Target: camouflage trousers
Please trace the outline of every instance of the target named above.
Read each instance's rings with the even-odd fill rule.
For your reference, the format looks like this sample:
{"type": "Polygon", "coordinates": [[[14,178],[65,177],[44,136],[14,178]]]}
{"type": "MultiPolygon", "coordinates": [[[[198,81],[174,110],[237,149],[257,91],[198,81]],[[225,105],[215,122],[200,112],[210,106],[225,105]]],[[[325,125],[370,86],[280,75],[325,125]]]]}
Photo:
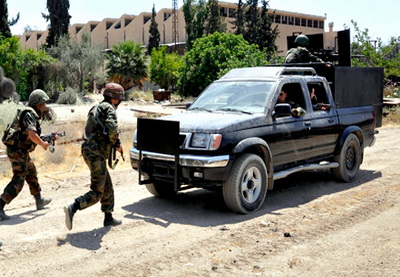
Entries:
{"type": "Polygon", "coordinates": [[[7,155],[11,163],[13,174],[12,180],[8,184],[5,188],[3,194],[1,195],[1,199],[8,204],[19,194],[23,187],[25,181],[28,183],[31,195],[36,195],[41,192],[41,188],[38,182],[37,171],[35,166],[30,156],[28,151],[18,148],[11,147],[7,147],[7,155]]]}
{"type": "Polygon", "coordinates": [[[99,201],[100,201],[101,205],[101,211],[109,213],[113,212],[114,204],[114,194],[112,182],[110,175],[107,168],[106,158],[102,155],[98,144],[94,142],[85,142],[82,146],[82,155],[91,172],[91,180],[90,191],[79,197],[75,199],[79,204],[79,209],[81,210],[91,206],[99,201]]]}

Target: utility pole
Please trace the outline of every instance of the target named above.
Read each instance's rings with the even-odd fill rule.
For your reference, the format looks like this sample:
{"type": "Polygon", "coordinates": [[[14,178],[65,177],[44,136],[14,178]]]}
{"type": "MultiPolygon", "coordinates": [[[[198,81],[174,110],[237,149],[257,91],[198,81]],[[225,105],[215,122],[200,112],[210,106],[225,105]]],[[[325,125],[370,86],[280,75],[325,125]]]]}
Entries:
{"type": "Polygon", "coordinates": [[[178,23],[178,13],[177,15],[178,7],[178,0],[172,0],[173,4],[172,15],[172,40],[174,44],[174,51],[178,52],[178,47],[177,43],[179,42],[178,23]]]}

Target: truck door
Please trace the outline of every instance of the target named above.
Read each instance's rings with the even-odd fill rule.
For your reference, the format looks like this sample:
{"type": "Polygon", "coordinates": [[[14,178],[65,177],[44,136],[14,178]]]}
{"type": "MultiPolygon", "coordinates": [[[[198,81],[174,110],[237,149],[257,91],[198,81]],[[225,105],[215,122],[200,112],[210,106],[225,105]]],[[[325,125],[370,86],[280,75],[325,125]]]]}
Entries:
{"type": "Polygon", "coordinates": [[[305,116],[306,124],[308,126],[309,142],[309,148],[304,155],[309,158],[314,157],[320,157],[333,153],[336,145],[338,130],[338,121],[335,109],[331,107],[333,101],[329,96],[327,89],[322,81],[311,81],[307,83],[308,94],[307,92],[307,101],[309,101],[307,116],[305,116]]]}
{"type": "MultiPolygon", "coordinates": [[[[279,169],[285,165],[287,166],[291,163],[302,160],[304,159],[305,153],[309,147],[310,143],[309,127],[306,123],[306,118],[307,114],[299,116],[288,115],[274,118],[272,134],[268,134],[268,141],[270,144],[273,158],[273,162],[275,169],[279,169]]],[[[275,96],[276,100],[275,105],[278,103],[286,103],[290,104],[291,108],[306,111],[307,109],[305,98],[304,96],[306,92],[302,88],[300,82],[293,82],[289,83],[286,83],[280,88],[277,96],[275,96]]]]}

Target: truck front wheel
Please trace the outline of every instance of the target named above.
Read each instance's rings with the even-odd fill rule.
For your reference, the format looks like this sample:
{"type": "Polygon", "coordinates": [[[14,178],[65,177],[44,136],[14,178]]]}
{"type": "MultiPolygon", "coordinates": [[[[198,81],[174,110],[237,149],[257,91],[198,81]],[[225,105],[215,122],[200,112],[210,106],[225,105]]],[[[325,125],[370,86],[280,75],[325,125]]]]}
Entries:
{"type": "Polygon", "coordinates": [[[340,152],[340,154],[335,157],[334,161],[339,163],[339,166],[337,168],[333,168],[331,171],[334,177],[340,181],[351,182],[356,176],[359,170],[361,163],[362,157],[362,153],[360,144],[359,140],[355,134],[350,134],[346,139],[340,152]]]}
{"type": "Polygon", "coordinates": [[[254,154],[244,154],[237,159],[234,163],[228,180],[223,185],[223,195],[226,205],[232,210],[236,212],[246,214],[258,210],[263,204],[266,194],[268,185],[267,170],[265,163],[260,157],[254,154]]]}
{"type": "Polygon", "coordinates": [[[163,198],[171,197],[175,195],[176,193],[176,191],[174,189],[174,184],[172,183],[158,181],[150,184],[147,184],[146,187],[149,192],[155,196],[163,198]]]}

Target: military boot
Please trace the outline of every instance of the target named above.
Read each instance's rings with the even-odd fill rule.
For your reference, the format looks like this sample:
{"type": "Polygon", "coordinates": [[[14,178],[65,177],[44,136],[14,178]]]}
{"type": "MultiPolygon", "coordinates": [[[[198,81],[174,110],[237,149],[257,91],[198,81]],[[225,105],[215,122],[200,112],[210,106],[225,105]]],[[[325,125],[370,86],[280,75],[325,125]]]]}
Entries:
{"type": "Polygon", "coordinates": [[[6,220],[10,218],[10,217],[5,214],[4,209],[4,208],[6,204],[1,198],[0,201],[0,219],[2,220],[6,220]]]}
{"type": "Polygon", "coordinates": [[[112,213],[105,213],[104,223],[104,227],[109,226],[116,226],[122,224],[122,221],[120,220],[114,219],[112,215],[112,213]]]}
{"type": "Polygon", "coordinates": [[[34,196],[34,197],[36,201],[36,206],[37,210],[41,210],[42,209],[52,201],[52,199],[50,198],[46,198],[42,197],[40,193],[34,196]]]}
{"type": "Polygon", "coordinates": [[[65,223],[68,230],[71,230],[73,226],[73,217],[76,212],[79,208],[80,205],[79,202],[75,201],[74,203],[67,205],[64,206],[65,219],[65,223]]]}

